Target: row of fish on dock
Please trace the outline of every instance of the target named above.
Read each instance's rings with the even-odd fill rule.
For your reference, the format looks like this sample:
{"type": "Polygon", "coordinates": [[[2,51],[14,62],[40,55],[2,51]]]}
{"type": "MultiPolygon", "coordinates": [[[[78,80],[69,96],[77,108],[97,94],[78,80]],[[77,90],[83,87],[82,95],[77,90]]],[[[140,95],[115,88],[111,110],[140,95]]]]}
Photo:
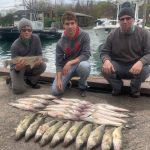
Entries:
{"type": "Polygon", "coordinates": [[[25,137],[25,141],[27,141],[33,137],[35,142],[39,142],[39,143],[41,147],[47,144],[49,144],[50,147],[54,147],[63,141],[63,145],[64,147],[68,146],[74,142],[75,140],[75,144],[76,150],[82,149],[86,144],[87,150],[90,150],[96,147],[101,147],[101,150],[110,150],[113,146],[114,150],[121,150],[122,146],[123,138],[122,130],[125,126],[115,127],[107,127],[104,125],[98,125],[90,123],[88,123],[84,121],[78,121],[50,120],[46,120],[45,116],[43,115],[34,113],[34,114],[29,115],[27,116],[21,121],[16,129],[16,140],[23,138],[21,137],[25,137]]]}
{"type": "Polygon", "coordinates": [[[16,101],[9,103],[9,105],[25,110],[33,111],[37,113],[46,115],[55,118],[59,119],[63,119],[79,121],[85,121],[93,123],[102,125],[103,124],[105,125],[120,126],[124,124],[127,124],[130,117],[129,110],[111,105],[109,104],[103,104],[99,103],[95,104],[91,103],[91,102],[78,99],[71,99],[63,98],[59,99],[51,95],[45,95],[47,94],[43,95],[31,95],[27,98],[21,98],[16,100],[16,101]]]}

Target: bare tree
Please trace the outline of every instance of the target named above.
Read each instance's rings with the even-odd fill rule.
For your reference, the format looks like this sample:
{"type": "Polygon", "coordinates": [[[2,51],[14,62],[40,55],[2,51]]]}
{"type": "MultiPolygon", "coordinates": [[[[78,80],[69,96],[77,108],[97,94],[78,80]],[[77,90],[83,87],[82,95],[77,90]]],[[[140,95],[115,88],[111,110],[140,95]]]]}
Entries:
{"type": "Polygon", "coordinates": [[[52,7],[52,3],[50,1],[46,0],[23,0],[24,4],[26,8],[33,11],[38,10],[46,10],[51,7],[52,7]]]}

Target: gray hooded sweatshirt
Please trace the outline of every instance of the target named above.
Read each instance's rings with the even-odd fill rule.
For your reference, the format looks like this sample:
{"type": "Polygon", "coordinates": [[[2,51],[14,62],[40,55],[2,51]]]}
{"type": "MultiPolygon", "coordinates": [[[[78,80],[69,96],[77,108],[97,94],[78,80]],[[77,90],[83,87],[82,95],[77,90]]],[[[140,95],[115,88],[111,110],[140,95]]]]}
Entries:
{"type": "Polygon", "coordinates": [[[104,44],[100,53],[100,56],[103,62],[107,59],[117,61],[123,64],[133,64],[139,60],[140,60],[144,63],[142,64],[146,64],[150,65],[150,33],[148,30],[135,26],[135,30],[131,33],[129,34],[125,34],[121,32],[120,28],[118,28],[111,32],[107,38],[106,42],[104,44]]]}
{"type": "Polygon", "coordinates": [[[80,28],[78,26],[77,29],[75,36],[71,39],[66,36],[65,31],[63,37],[59,40],[56,46],[56,70],[57,72],[62,71],[63,68],[65,64],[69,61],[74,59],[78,57],[80,61],[84,61],[88,60],[91,54],[90,51],[90,39],[88,33],[87,33],[80,28]]]}

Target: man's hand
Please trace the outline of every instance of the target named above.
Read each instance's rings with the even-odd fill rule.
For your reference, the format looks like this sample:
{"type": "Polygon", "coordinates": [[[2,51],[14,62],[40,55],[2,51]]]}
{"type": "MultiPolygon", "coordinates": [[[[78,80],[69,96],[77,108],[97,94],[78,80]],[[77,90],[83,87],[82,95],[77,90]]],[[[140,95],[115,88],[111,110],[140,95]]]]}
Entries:
{"type": "Polygon", "coordinates": [[[18,71],[22,70],[26,65],[27,65],[25,60],[22,58],[20,58],[16,64],[15,66],[15,70],[18,71]]]}
{"type": "Polygon", "coordinates": [[[35,66],[37,66],[43,63],[43,62],[42,58],[37,58],[35,61],[34,67],[35,66]]]}
{"type": "Polygon", "coordinates": [[[143,67],[143,65],[142,61],[137,61],[131,68],[129,71],[131,73],[135,75],[136,75],[140,73],[143,67]]]}
{"type": "Polygon", "coordinates": [[[61,79],[57,79],[57,85],[56,85],[58,90],[61,91],[65,90],[63,88],[62,80],[61,79]]]}
{"type": "Polygon", "coordinates": [[[64,67],[63,70],[63,74],[64,76],[68,74],[71,68],[71,63],[69,62],[67,62],[64,67]]]}
{"type": "Polygon", "coordinates": [[[105,60],[105,61],[102,67],[103,72],[107,74],[110,74],[115,72],[115,70],[111,62],[109,61],[111,60],[105,60]]]}

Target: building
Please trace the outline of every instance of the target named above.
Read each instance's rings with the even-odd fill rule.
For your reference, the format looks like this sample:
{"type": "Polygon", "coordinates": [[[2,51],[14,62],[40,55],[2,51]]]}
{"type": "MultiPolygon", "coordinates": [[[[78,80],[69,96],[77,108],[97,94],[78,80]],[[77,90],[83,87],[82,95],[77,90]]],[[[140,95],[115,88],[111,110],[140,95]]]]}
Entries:
{"type": "Polygon", "coordinates": [[[92,16],[81,13],[74,12],[76,16],[78,23],[79,26],[82,27],[87,27],[92,24],[91,23],[93,17],[92,16]]]}

